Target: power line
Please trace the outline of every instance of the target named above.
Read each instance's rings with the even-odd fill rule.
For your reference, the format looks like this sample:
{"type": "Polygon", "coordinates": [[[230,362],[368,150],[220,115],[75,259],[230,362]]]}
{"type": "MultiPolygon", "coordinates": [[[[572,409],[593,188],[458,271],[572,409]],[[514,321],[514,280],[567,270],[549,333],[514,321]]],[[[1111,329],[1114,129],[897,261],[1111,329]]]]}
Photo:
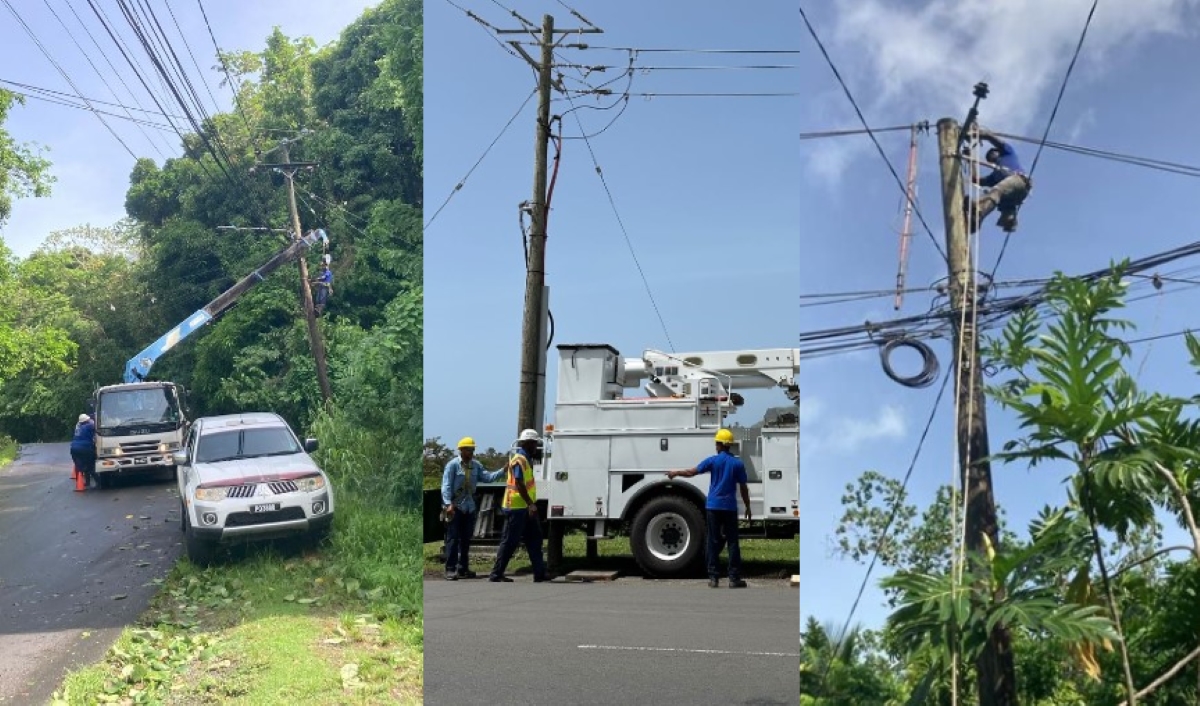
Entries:
{"type": "Polygon", "coordinates": [[[233,78],[229,71],[228,66],[223,56],[204,7],[202,0],[196,0],[220,65],[229,85],[235,107],[247,129],[253,136],[253,131],[238,98],[240,86],[233,78]]]}
{"type": "MultiPolygon", "coordinates": [[[[132,107],[118,102],[114,102],[85,97],[70,93],[63,92],[5,79],[0,79],[0,84],[5,84],[29,91],[73,98],[99,105],[104,105],[122,108],[124,110],[163,116],[163,113],[142,108],[132,107]]],[[[144,120],[127,116],[128,120],[144,120]]],[[[167,116],[171,118],[180,116],[167,116]]]]}
{"type": "MultiPolygon", "coordinates": [[[[1066,72],[1049,118],[1040,144],[1031,165],[1029,176],[1032,177],[1046,141],[1057,114],[1067,86],[1080,53],[1093,17],[1098,5],[1098,0],[1093,0],[1092,4],[1086,19],[1073,55],[1066,72]]],[[[1011,235],[1011,231],[1006,231],[1001,250],[992,271],[993,276],[998,269],[1003,258],[1011,235]]]]}
{"type": "MultiPolygon", "coordinates": [[[[86,61],[115,99],[119,97],[108,81],[76,38],[74,34],[48,0],[43,1],[54,17],[66,32],[72,42],[84,57],[86,61]]],[[[141,125],[135,121],[137,129],[156,152],[165,159],[166,156],[141,125]]],[[[133,117],[128,108],[122,106],[129,119],[133,122],[133,117]]]]}
{"type": "MultiPolygon", "coordinates": [[[[8,0],[1,0],[42,53],[58,72],[67,82],[80,98],[84,100],[77,86],[68,74],[51,55],[26,22],[8,0]]],[[[104,126],[130,155],[136,162],[137,156],[128,145],[116,132],[100,114],[99,115],[89,103],[88,108],[92,111],[104,126]]]]}
{"type": "MultiPolygon", "coordinates": [[[[803,53],[799,50],[791,49],[713,49],[691,48],[658,48],[602,46],[586,44],[570,44],[572,48],[643,53],[680,53],[713,54],[771,55],[797,55],[803,53]]],[[[533,46],[537,46],[534,42],[524,43],[533,46]]]]}
{"type": "Polygon", "coordinates": [[[92,109],[85,105],[75,103],[59,98],[46,96],[15,90],[9,90],[8,92],[27,98],[51,103],[57,105],[95,112],[99,114],[124,120],[129,120],[138,124],[164,131],[175,132],[173,126],[138,118],[132,118],[116,113],[96,109],[92,109]]]}
{"type": "MultiPolygon", "coordinates": [[[[842,88],[863,126],[902,192],[907,196],[908,190],[870,127],[852,94],[822,42],[801,5],[799,11],[808,30],[842,88]]],[[[935,247],[944,260],[948,261],[948,256],[940,245],[918,207],[913,203],[914,211],[935,247]]]]}
{"type": "Polygon", "coordinates": [[[637,270],[642,280],[653,309],[659,321],[671,351],[675,352],[675,348],[664,320],[653,294],[643,269],[637,257],[627,230],[617,209],[614,198],[595,155],[590,140],[577,113],[574,116],[583,136],[594,167],[602,185],[635,264],[637,270]]]}
{"type": "MultiPolygon", "coordinates": [[[[925,442],[935,419],[951,375],[951,370],[949,367],[943,377],[943,381],[933,405],[911,461],[901,483],[900,491],[896,496],[887,520],[876,541],[872,556],[851,608],[837,641],[836,653],[859,605],[879,556],[880,547],[884,542],[898,513],[901,500],[918,461],[925,442]]],[[[829,660],[826,664],[821,677],[822,683],[826,679],[833,660],[829,660]]]]}
{"type": "Polygon", "coordinates": [[[536,89],[531,92],[493,140],[463,177],[459,181],[423,228],[423,231],[427,230],[457,192],[463,188],[465,182],[486,157],[494,146],[503,136],[509,128],[525,109],[529,102],[537,93],[536,89]]]}
{"type": "MultiPolygon", "coordinates": [[[[880,128],[860,129],[830,130],[799,133],[799,139],[804,140],[820,139],[834,137],[848,136],[875,133],[879,133],[903,131],[909,131],[915,126],[911,125],[900,125],[880,128]]],[[[920,124],[926,125],[929,123],[925,122],[920,124]]]]}
{"type": "MultiPolygon", "coordinates": [[[[625,93],[623,96],[652,98],[665,97],[715,97],[719,98],[740,97],[798,97],[806,94],[799,92],[677,92],[663,93],[639,92],[637,93],[625,93]]],[[[574,93],[578,95],[588,95],[592,94],[609,95],[613,91],[593,90],[567,90],[567,95],[574,93]]]]}

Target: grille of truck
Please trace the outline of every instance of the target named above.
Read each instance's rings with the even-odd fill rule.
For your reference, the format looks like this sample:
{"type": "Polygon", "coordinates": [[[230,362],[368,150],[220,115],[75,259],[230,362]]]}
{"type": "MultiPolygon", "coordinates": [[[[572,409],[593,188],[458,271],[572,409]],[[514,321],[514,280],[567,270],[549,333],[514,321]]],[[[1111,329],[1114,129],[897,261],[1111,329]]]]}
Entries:
{"type": "Polygon", "coordinates": [[[157,453],[159,449],[160,440],[150,440],[135,442],[124,443],[120,444],[121,451],[125,454],[157,453]]]}
{"type": "Polygon", "coordinates": [[[260,513],[240,512],[231,513],[227,516],[225,526],[232,527],[250,526],[305,519],[304,508],[296,507],[288,507],[280,510],[260,513]]]}
{"type": "Polygon", "coordinates": [[[246,498],[251,497],[254,495],[257,485],[255,484],[248,484],[246,485],[234,486],[228,489],[228,497],[235,498],[246,498]]]}
{"type": "Polygon", "coordinates": [[[279,481],[267,483],[269,487],[274,494],[282,494],[296,492],[298,488],[296,483],[293,481],[287,480],[289,481],[279,481]]]}

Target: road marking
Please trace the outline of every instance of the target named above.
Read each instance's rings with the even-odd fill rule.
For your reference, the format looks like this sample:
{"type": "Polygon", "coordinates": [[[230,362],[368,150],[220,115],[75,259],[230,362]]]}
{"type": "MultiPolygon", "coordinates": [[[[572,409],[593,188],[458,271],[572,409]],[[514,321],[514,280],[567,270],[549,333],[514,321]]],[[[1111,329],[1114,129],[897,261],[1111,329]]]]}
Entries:
{"type": "Polygon", "coordinates": [[[669,648],[651,647],[621,646],[589,645],[579,645],[578,649],[606,650],[648,651],[657,652],[674,652],[700,654],[755,656],[783,657],[800,658],[799,653],[771,652],[732,651],[701,649],[669,648]]]}

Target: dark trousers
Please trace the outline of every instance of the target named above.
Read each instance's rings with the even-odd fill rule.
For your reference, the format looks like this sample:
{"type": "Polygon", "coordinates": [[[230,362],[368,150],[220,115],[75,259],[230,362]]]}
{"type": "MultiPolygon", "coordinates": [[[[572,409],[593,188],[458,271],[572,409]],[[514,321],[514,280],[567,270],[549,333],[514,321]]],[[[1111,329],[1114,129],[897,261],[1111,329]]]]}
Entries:
{"type": "Polygon", "coordinates": [[[91,449],[81,450],[71,449],[71,455],[75,468],[84,474],[85,480],[90,483],[98,483],[95,469],[95,465],[97,457],[95,451],[91,449]]]}
{"type": "Polygon", "coordinates": [[[532,564],[535,580],[546,580],[546,569],[542,552],[542,534],[539,521],[535,518],[531,518],[527,510],[522,509],[512,512],[506,512],[506,521],[502,534],[501,542],[491,574],[492,579],[503,577],[508,564],[519,545],[524,544],[532,564]]]}
{"type": "Polygon", "coordinates": [[[724,547],[728,544],[729,554],[729,580],[736,580],[740,578],[741,562],[739,539],[738,516],[737,511],[717,510],[708,509],[707,514],[707,556],[708,574],[711,579],[719,578],[719,557],[724,547]]]}
{"type": "Polygon", "coordinates": [[[469,556],[470,544],[474,531],[477,513],[466,513],[456,508],[454,515],[446,526],[446,562],[445,566],[447,574],[466,573],[469,569],[469,556]]]}

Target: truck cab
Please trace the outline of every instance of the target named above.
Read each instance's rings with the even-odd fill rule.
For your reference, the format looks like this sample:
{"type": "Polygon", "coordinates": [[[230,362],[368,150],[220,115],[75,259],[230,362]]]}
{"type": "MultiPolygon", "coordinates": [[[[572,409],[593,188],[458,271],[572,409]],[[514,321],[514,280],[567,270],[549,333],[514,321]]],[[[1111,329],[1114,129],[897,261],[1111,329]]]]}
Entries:
{"type": "Polygon", "coordinates": [[[183,388],[171,382],[141,382],[112,385],[98,388],[93,394],[90,405],[96,426],[97,476],[101,487],[107,487],[116,475],[142,474],[165,471],[176,472],[172,454],[181,447],[188,423],[183,388]]]}

